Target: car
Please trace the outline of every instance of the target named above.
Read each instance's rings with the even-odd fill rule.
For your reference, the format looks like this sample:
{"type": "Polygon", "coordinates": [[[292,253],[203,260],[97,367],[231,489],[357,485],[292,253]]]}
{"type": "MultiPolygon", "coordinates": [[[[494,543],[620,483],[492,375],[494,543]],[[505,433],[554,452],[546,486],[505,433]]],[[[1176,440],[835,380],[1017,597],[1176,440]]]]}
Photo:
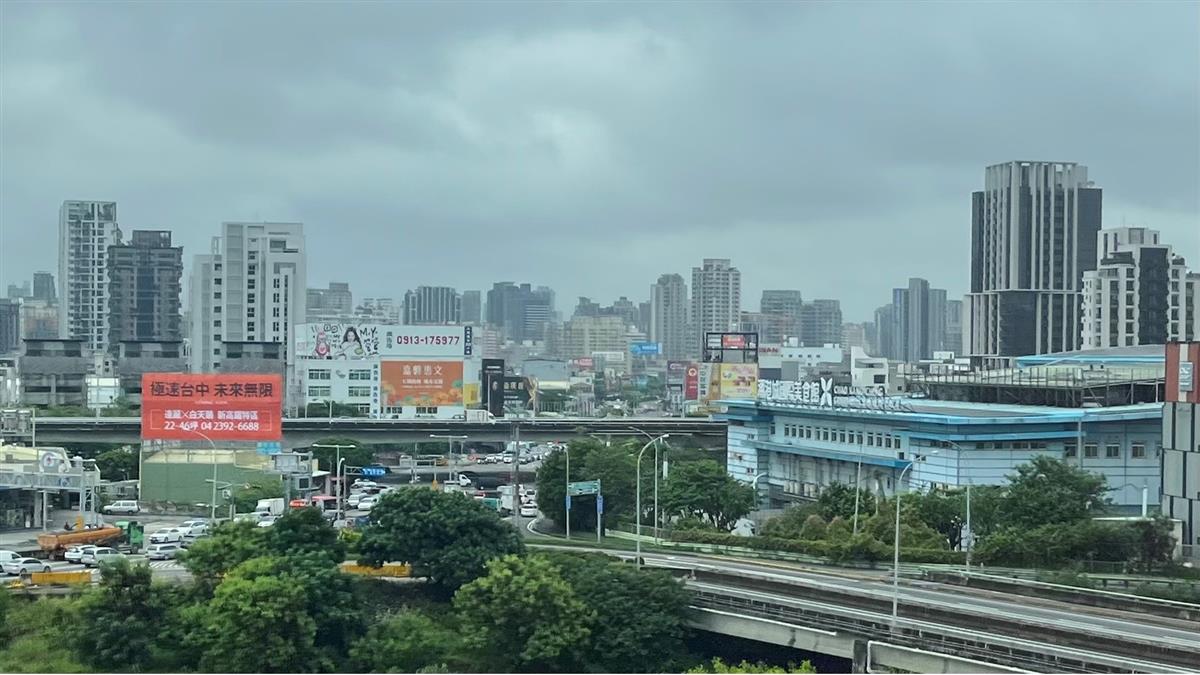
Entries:
{"type": "Polygon", "coordinates": [[[107,547],[96,547],[91,550],[83,553],[80,562],[88,567],[99,567],[102,563],[111,562],[124,557],[120,552],[115,549],[107,547]]]}
{"type": "Polygon", "coordinates": [[[16,552],[9,550],[0,550],[0,565],[11,560],[26,557],[16,552]]]}
{"type": "Polygon", "coordinates": [[[358,510],[369,511],[375,506],[378,500],[378,497],[372,496],[368,496],[360,501],[357,506],[358,510]]]}
{"type": "Polygon", "coordinates": [[[257,524],[258,527],[264,528],[273,526],[279,517],[271,515],[267,515],[261,518],[257,524]]]}
{"type": "Polygon", "coordinates": [[[187,530],[177,527],[159,529],[150,535],[149,540],[149,544],[170,543],[179,543],[187,532],[187,530]]]}
{"type": "Polygon", "coordinates": [[[35,572],[47,572],[51,571],[51,567],[43,560],[29,557],[20,557],[6,561],[2,565],[3,570],[6,574],[13,575],[18,575],[27,574],[35,572]]]}
{"type": "Polygon", "coordinates": [[[146,549],[146,556],[148,560],[167,560],[175,558],[181,548],[180,544],[172,543],[167,543],[163,544],[153,544],[146,549]]]}
{"type": "Polygon", "coordinates": [[[203,519],[195,519],[185,521],[176,527],[185,531],[185,536],[188,534],[193,534],[198,535],[206,533],[209,528],[209,524],[207,520],[203,519]]]}
{"type": "Polygon", "coordinates": [[[346,502],[351,509],[357,508],[362,500],[369,496],[360,492],[358,493],[352,493],[347,497],[346,502]]]}
{"type": "Polygon", "coordinates": [[[103,507],[102,512],[106,514],[111,514],[134,515],[140,513],[140,506],[136,500],[117,500],[103,507]]]}
{"type": "Polygon", "coordinates": [[[503,456],[502,461],[505,464],[512,464],[513,462],[513,456],[507,454],[503,456]]]}
{"type": "Polygon", "coordinates": [[[88,551],[97,547],[94,545],[75,545],[68,548],[64,555],[64,557],[68,562],[79,563],[83,554],[88,551]]]}
{"type": "Polygon", "coordinates": [[[360,479],[356,479],[351,485],[352,488],[375,487],[378,485],[376,482],[370,480],[360,479]]]}
{"type": "Polygon", "coordinates": [[[200,535],[194,534],[186,534],[179,543],[179,547],[182,549],[187,549],[201,538],[207,536],[207,534],[200,535]]]}
{"type": "Polygon", "coordinates": [[[523,503],[519,510],[521,517],[536,517],[538,514],[538,510],[535,504],[529,503],[523,503]]]}

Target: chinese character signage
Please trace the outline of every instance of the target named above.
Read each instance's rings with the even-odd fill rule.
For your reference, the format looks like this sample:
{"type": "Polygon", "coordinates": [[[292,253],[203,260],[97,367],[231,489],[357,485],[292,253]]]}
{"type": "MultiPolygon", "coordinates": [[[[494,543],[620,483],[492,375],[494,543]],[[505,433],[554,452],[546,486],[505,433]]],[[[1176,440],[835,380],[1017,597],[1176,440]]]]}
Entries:
{"type": "Polygon", "coordinates": [[[833,378],[822,377],[811,381],[791,381],[759,380],[757,390],[757,399],[763,403],[858,410],[872,410],[884,412],[913,412],[909,403],[899,397],[889,396],[884,386],[856,387],[835,383],[833,378]]]}
{"type": "Polygon", "coordinates": [[[1200,403],[1200,383],[1196,382],[1200,374],[1200,342],[1171,342],[1166,345],[1165,364],[1165,386],[1167,402],[1190,403],[1200,403]]]}
{"type": "Polygon", "coordinates": [[[385,408],[410,406],[435,407],[440,406],[463,406],[463,361],[389,361],[382,362],[381,373],[381,387],[385,408]]]}
{"type": "Polygon", "coordinates": [[[315,322],[295,326],[295,353],[298,359],[344,359],[351,360],[381,357],[459,357],[472,356],[473,330],[471,326],[404,326],[339,322],[315,322]]]}
{"type": "Polygon", "coordinates": [[[278,441],[281,437],[282,378],[277,375],[255,374],[231,374],[209,375],[173,373],[145,373],[142,377],[142,438],[146,440],[196,440],[206,438],[215,441],[278,441]]]}
{"type": "Polygon", "coordinates": [[[757,364],[719,364],[720,386],[719,398],[732,400],[737,399],[754,400],[757,394],[758,374],[757,364]]]}

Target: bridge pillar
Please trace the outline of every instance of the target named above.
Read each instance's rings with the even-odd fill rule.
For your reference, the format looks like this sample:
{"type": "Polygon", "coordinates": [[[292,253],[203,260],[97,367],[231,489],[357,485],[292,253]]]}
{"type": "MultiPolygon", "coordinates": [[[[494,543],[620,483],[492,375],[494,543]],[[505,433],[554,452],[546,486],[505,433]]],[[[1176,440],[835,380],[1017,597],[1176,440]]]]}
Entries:
{"type": "Polygon", "coordinates": [[[869,656],[868,645],[868,641],[855,639],[853,643],[852,668],[851,673],[868,673],[869,664],[868,661],[869,656]]]}

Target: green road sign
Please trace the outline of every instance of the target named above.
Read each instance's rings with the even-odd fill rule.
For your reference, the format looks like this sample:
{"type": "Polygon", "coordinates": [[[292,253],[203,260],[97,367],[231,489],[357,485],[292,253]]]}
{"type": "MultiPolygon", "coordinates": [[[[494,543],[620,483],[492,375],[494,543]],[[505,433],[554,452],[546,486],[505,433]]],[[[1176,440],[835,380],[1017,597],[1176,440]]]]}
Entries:
{"type": "Polygon", "coordinates": [[[600,480],[594,480],[592,481],[584,481],[568,483],[567,488],[568,495],[576,496],[596,494],[600,492],[600,480]]]}

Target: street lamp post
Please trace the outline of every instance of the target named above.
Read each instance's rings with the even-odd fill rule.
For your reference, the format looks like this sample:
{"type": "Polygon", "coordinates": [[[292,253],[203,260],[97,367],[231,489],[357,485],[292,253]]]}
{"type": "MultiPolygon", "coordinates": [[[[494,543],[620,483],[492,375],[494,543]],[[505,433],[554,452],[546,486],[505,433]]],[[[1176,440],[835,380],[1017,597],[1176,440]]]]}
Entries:
{"type": "MultiPolygon", "coordinates": [[[[659,542],[659,530],[661,521],[659,507],[658,489],[659,485],[659,473],[662,468],[659,457],[659,448],[657,444],[655,445],[654,474],[654,493],[653,500],[654,522],[654,536],[656,544],[659,542]]],[[[655,438],[643,430],[630,426],[630,430],[635,431],[652,440],[655,438]]]]}
{"type": "Polygon", "coordinates": [[[216,505],[217,479],[216,446],[212,439],[201,432],[194,430],[188,430],[192,433],[206,440],[210,445],[212,452],[211,458],[212,460],[212,495],[210,505],[210,520],[215,521],[216,505]]]}
{"type": "Polygon", "coordinates": [[[926,455],[916,458],[902,470],[896,484],[894,493],[896,501],[894,544],[893,587],[892,608],[892,630],[896,629],[898,614],[898,588],[900,556],[900,513],[901,499],[900,486],[904,480],[904,476],[915,466],[918,461],[923,461],[929,456],[936,455],[939,451],[933,450],[926,455]]]}
{"type": "Polygon", "coordinates": [[[454,483],[457,479],[457,460],[453,452],[453,441],[456,440],[462,441],[470,438],[466,435],[438,434],[430,434],[429,437],[435,439],[446,439],[448,444],[448,458],[451,463],[450,470],[450,481],[454,483]]]}
{"type": "Polygon", "coordinates": [[[668,438],[671,434],[663,434],[648,441],[639,452],[637,457],[635,469],[636,473],[635,502],[636,530],[636,564],[640,568],[642,564],[641,555],[641,522],[642,518],[640,485],[641,481],[640,464],[642,457],[645,452],[651,445],[655,445],[658,441],[668,438]]]}
{"type": "Polygon", "coordinates": [[[335,482],[337,502],[337,509],[340,518],[344,490],[343,487],[343,476],[341,468],[343,460],[341,456],[341,451],[343,448],[348,449],[358,447],[354,444],[324,444],[316,443],[311,446],[317,448],[336,449],[335,467],[335,482]]]}

